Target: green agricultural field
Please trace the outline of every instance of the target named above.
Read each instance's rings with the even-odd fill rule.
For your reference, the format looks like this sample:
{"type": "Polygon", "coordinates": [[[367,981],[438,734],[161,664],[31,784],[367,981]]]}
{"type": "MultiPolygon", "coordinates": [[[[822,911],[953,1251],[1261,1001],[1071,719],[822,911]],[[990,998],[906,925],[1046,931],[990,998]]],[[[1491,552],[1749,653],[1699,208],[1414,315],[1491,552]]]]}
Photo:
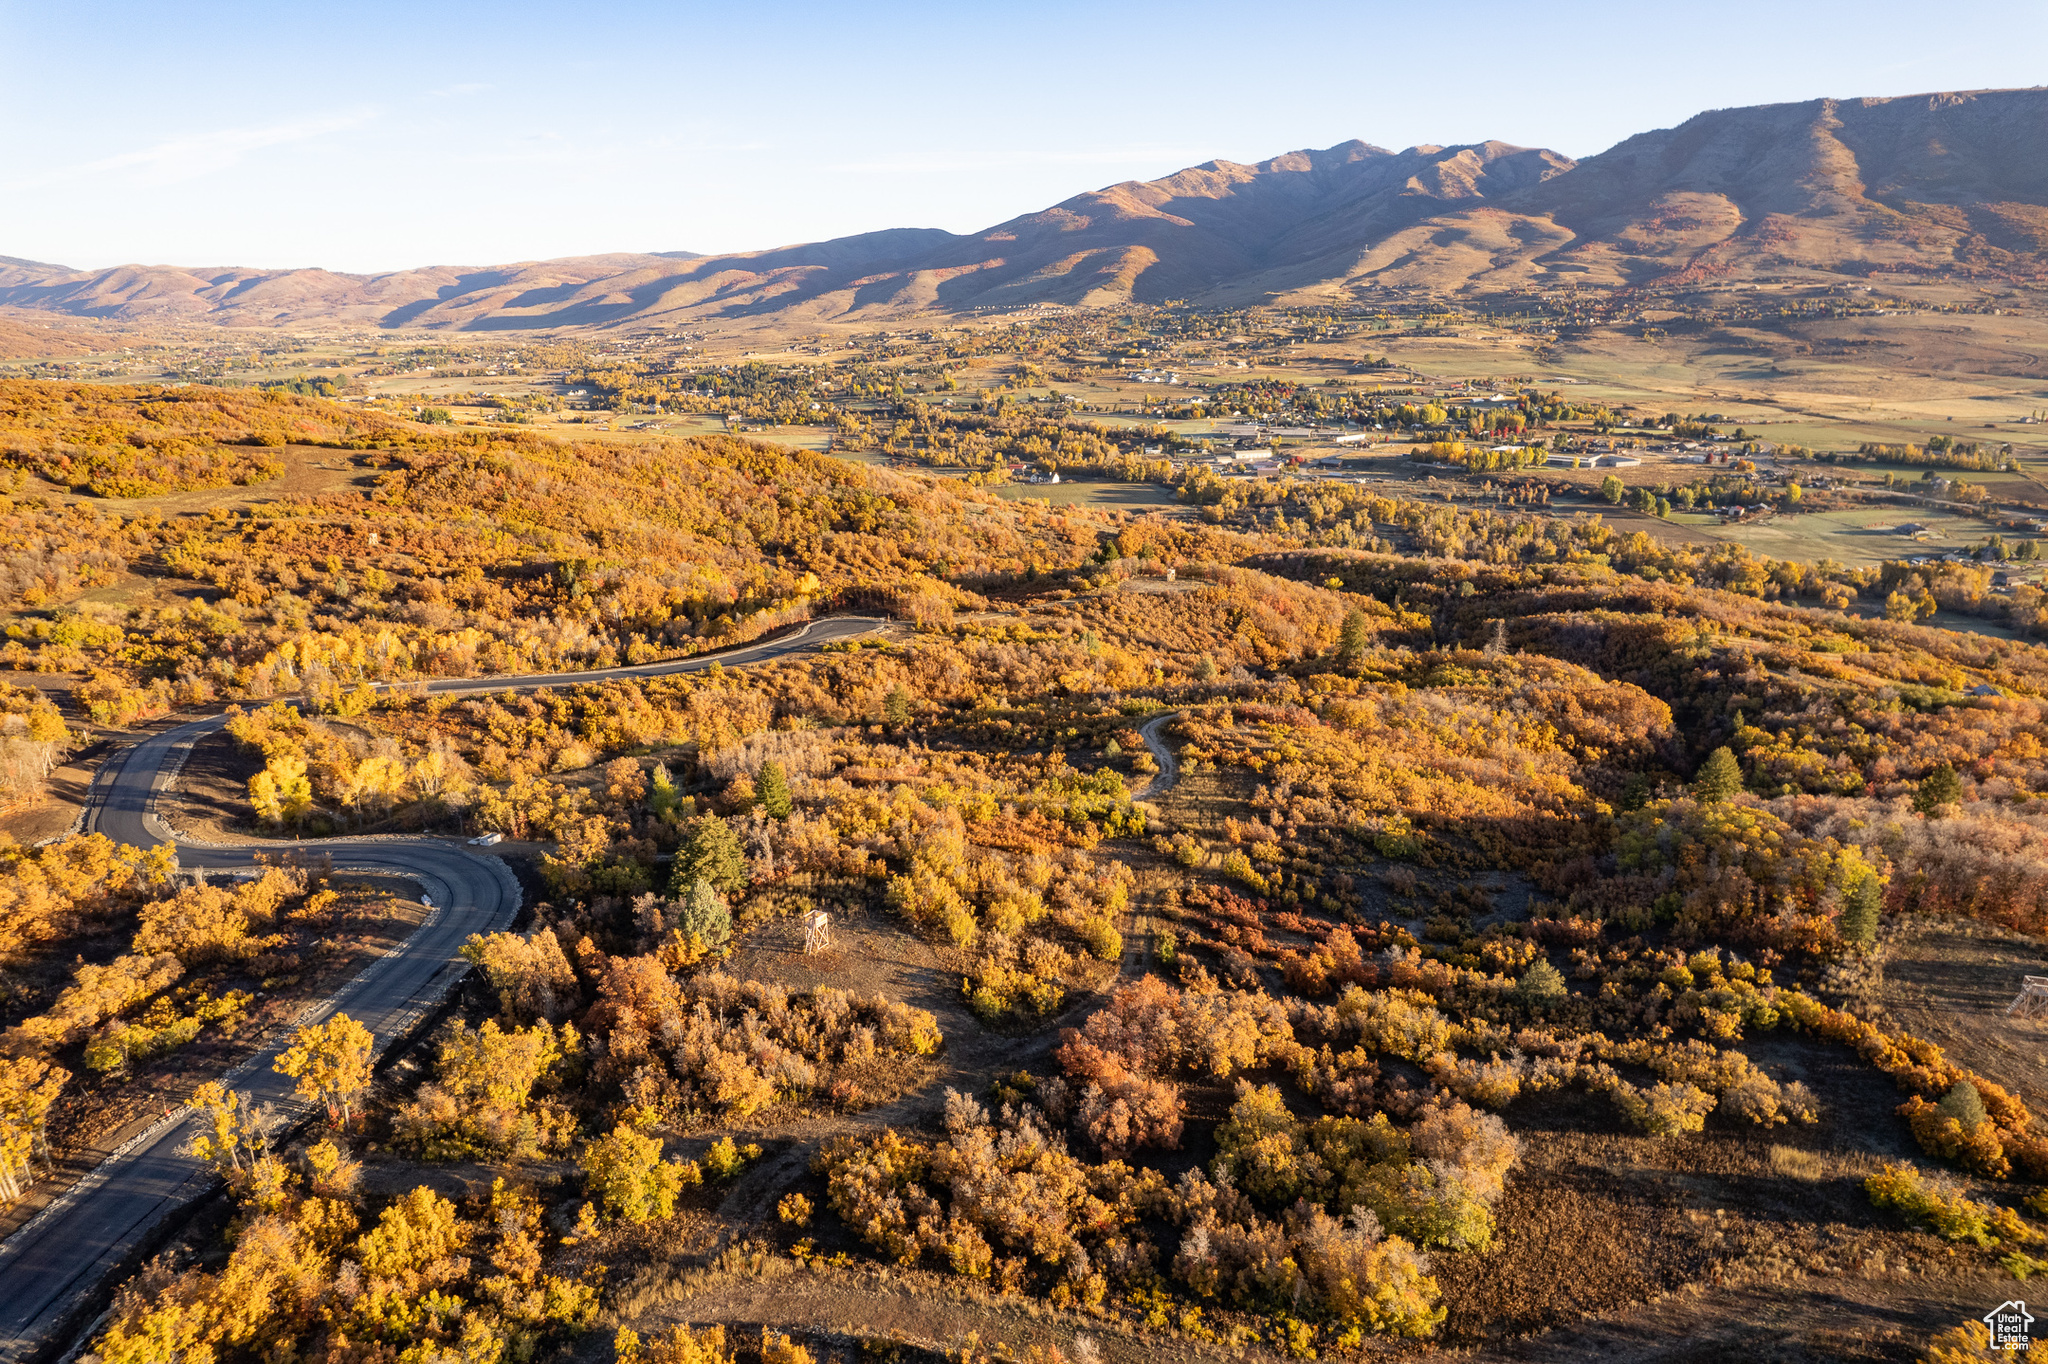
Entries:
{"type": "Polygon", "coordinates": [[[1012,501],[1042,500],[1056,507],[1078,506],[1128,510],[1140,510],[1178,505],[1174,493],[1155,485],[1105,481],[1075,480],[1052,484],[1005,483],[995,489],[999,496],[1012,501]]]}
{"type": "MultiPolygon", "coordinates": [[[[1946,468],[1932,468],[1934,476],[1987,486],[1996,496],[2028,495],[2038,491],[2032,473],[2000,470],[1982,471],[1946,468]]],[[[1915,483],[1922,482],[1929,467],[1876,462],[1866,463],[1845,460],[1831,465],[1816,462],[1814,468],[1848,477],[1876,477],[1889,473],[1915,483]]],[[[1796,478],[1801,477],[1802,467],[1789,464],[1780,466],[1796,478]]]]}
{"type": "Polygon", "coordinates": [[[1216,423],[1213,419],[1179,420],[1140,413],[1120,412],[1089,412],[1080,414],[1081,421],[1121,427],[1154,426],[1188,436],[1201,436],[1213,433],[1216,423]]]}
{"type": "Polygon", "coordinates": [[[802,425],[798,426],[775,426],[745,433],[749,439],[764,441],[787,447],[824,451],[830,447],[834,433],[832,428],[825,426],[802,425]]]}
{"type": "Polygon", "coordinates": [[[1856,568],[1884,561],[1943,553],[1979,543],[1992,532],[1984,523],[1964,516],[1921,508],[1860,508],[1838,511],[1771,516],[1757,521],[1724,525],[1716,517],[1700,514],[1675,514],[1669,519],[1697,538],[1740,543],[1762,556],[1807,562],[1829,559],[1856,568]],[[1919,539],[1896,529],[1908,523],[1927,528],[1919,539]]]}

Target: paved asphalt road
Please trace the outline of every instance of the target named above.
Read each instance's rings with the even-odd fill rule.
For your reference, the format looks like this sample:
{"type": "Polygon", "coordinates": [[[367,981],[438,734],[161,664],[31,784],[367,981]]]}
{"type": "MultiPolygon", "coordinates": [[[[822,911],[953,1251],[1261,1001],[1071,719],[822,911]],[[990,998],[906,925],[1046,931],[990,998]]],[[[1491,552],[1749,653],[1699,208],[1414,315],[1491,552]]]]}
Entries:
{"type": "MultiPolygon", "coordinates": [[[[0,1246],[0,1363],[27,1359],[57,1339],[105,1278],[169,1215],[211,1187],[211,1175],[186,1150],[200,1120],[180,1110],[130,1142],[0,1246]]],[[[456,840],[416,837],[307,840],[292,847],[331,854],[336,867],[415,878],[433,909],[409,939],[326,1000],[309,1008],[298,1021],[312,1024],[339,1010],[370,1027],[380,1049],[406,1033],[467,969],[458,950],[471,934],[501,929],[512,923],[521,902],[517,881],[501,859],[472,853],[456,840]]],[[[278,845],[209,845],[182,841],[154,812],[155,795],[173,780],[192,744],[225,724],[217,716],[156,734],[110,757],[95,778],[84,827],[137,847],[176,842],[182,867],[227,870],[253,866],[255,853],[278,850],[278,845]]],[[[884,621],[841,617],[817,620],[786,636],[712,656],[593,672],[433,682],[430,692],[463,694],[648,676],[764,662],[870,632],[884,621]]],[[[281,1037],[225,1080],[259,1105],[269,1101],[283,1115],[303,1112],[289,1082],[270,1067],[287,1040],[281,1037]]]]}

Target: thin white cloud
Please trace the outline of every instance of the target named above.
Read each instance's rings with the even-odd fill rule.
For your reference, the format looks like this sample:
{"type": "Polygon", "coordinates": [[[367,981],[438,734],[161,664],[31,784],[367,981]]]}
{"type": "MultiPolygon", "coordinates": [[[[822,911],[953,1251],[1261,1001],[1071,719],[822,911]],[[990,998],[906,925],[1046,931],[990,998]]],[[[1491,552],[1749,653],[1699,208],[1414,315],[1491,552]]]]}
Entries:
{"type": "Polygon", "coordinates": [[[470,82],[453,85],[428,92],[431,97],[440,98],[457,98],[485,92],[495,88],[491,83],[470,82]]]}
{"type": "Polygon", "coordinates": [[[227,129],[173,138],[151,146],[63,168],[13,184],[12,188],[27,189],[63,182],[102,177],[117,177],[148,185],[165,185],[196,179],[234,168],[253,152],[298,143],[367,125],[378,117],[378,110],[366,109],[345,114],[260,127],[227,129]]]}

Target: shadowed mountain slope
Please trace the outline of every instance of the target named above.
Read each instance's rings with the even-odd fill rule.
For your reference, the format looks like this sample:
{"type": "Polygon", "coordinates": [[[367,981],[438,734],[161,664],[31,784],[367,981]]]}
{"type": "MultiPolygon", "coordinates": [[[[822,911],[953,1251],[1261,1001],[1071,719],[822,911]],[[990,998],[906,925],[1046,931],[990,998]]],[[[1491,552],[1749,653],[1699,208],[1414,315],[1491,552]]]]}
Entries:
{"type": "Polygon", "coordinates": [[[1520,284],[1564,281],[1610,287],[1809,270],[1866,274],[1891,270],[2039,276],[2048,259],[2048,90],[2032,89],[1760,106],[1704,113],[1673,129],[1643,133],[1491,208],[1436,217],[1379,241],[1352,277],[1453,289],[1493,290],[1520,284]]]}
{"type": "Polygon", "coordinates": [[[1605,289],[1796,271],[1915,271],[2032,279],[2048,267],[2048,90],[2035,89],[1758,106],[1704,113],[1675,128],[1639,134],[1586,161],[1498,142],[1390,151],[1355,141],[1248,165],[1215,160],[1154,181],[1114,184],[966,237],[934,229],[895,229],[744,254],[620,253],[484,268],[436,267],[365,276],[310,269],[271,271],[130,266],[90,272],[0,257],[0,306],[88,317],[205,319],[250,326],[357,325],[485,330],[762,318],[827,321],[1044,303],[1091,306],[1184,299],[1216,305],[1348,296],[1357,288],[1384,285],[1482,293],[1568,282],[1605,289]]]}

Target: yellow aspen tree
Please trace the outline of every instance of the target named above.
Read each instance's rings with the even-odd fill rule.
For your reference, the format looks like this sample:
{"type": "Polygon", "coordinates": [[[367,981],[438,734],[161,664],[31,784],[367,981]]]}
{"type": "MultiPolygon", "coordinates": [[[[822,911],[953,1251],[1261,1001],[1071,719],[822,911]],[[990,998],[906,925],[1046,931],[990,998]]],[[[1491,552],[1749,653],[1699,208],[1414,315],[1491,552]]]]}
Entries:
{"type": "Polygon", "coordinates": [[[24,1194],[33,1179],[33,1159],[39,1153],[47,1155],[44,1125],[48,1110],[58,1096],[70,1072],[38,1059],[0,1059],[0,1199],[10,1202],[24,1194]]]}
{"type": "Polygon", "coordinates": [[[27,714],[27,737],[30,742],[39,746],[39,755],[43,775],[46,779],[55,766],[57,755],[70,742],[70,733],[56,707],[40,697],[27,714]]]}
{"type": "Polygon", "coordinates": [[[412,765],[408,777],[414,788],[426,796],[438,795],[446,780],[448,766],[444,751],[438,748],[431,748],[412,765]]]}
{"type": "Polygon", "coordinates": [[[464,1276],[468,1271],[468,1261],[460,1254],[468,1245],[473,1229],[462,1221],[454,1204],[422,1185],[383,1210],[377,1225],[356,1241],[355,1257],[374,1284],[381,1281],[407,1293],[464,1276]]]}
{"type": "Polygon", "coordinates": [[[253,1149],[256,1144],[244,1124],[246,1116],[242,1096],[214,1081],[199,1085],[187,1101],[187,1107],[203,1112],[211,1130],[195,1137],[190,1146],[192,1155],[213,1166],[222,1175],[238,1174],[243,1168],[241,1153],[244,1148],[253,1149]]]}
{"type": "Polygon", "coordinates": [[[695,1330],[686,1325],[677,1325],[666,1335],[656,1335],[643,1344],[638,1334],[628,1329],[621,1329],[614,1338],[614,1351],[618,1364],[731,1364],[734,1356],[727,1347],[723,1327],[714,1325],[695,1330]]]}
{"type": "Polygon", "coordinates": [[[176,848],[170,844],[159,844],[140,852],[124,847],[124,851],[135,855],[135,876],[154,890],[169,885],[179,869],[176,848]]]}
{"type": "Polygon", "coordinates": [[[280,754],[271,758],[263,770],[249,780],[251,804],[260,819],[273,824],[299,821],[312,809],[312,793],[304,758],[293,754],[280,754]]]}
{"type": "Polygon", "coordinates": [[[355,777],[362,787],[364,796],[380,810],[386,809],[403,796],[407,772],[406,766],[401,759],[380,755],[373,755],[362,762],[355,777]]]}
{"type": "Polygon", "coordinates": [[[126,1291],[118,1300],[107,1332],[94,1342],[93,1353],[106,1364],[160,1364],[173,1359],[183,1364],[213,1364],[216,1354],[210,1336],[208,1296],[214,1285],[213,1277],[198,1271],[187,1271],[152,1298],[126,1291]]]}
{"type": "Polygon", "coordinates": [[[316,1195],[331,1198],[345,1198],[351,1194],[362,1170],[361,1162],[352,1159],[333,1140],[323,1140],[307,1150],[307,1161],[311,1168],[311,1187],[316,1195]]]}
{"type": "Polygon", "coordinates": [[[274,1070],[298,1081],[298,1096],[326,1104],[331,1121],[346,1126],[355,1100],[370,1084],[373,1035],[360,1023],[339,1012],[325,1022],[298,1030],[291,1046],[275,1061],[274,1070]]]}
{"type": "Polygon", "coordinates": [[[652,1217],[667,1218],[673,1214],[677,1195],[685,1182],[680,1162],[663,1161],[661,1141],[622,1124],[609,1135],[588,1143],[580,1159],[591,1189],[609,1213],[635,1223],[652,1217]]]}
{"type": "Polygon", "coordinates": [[[249,781],[250,800],[253,811],[257,818],[266,824],[281,825],[284,819],[282,799],[275,776],[267,768],[253,776],[249,781]]]}

